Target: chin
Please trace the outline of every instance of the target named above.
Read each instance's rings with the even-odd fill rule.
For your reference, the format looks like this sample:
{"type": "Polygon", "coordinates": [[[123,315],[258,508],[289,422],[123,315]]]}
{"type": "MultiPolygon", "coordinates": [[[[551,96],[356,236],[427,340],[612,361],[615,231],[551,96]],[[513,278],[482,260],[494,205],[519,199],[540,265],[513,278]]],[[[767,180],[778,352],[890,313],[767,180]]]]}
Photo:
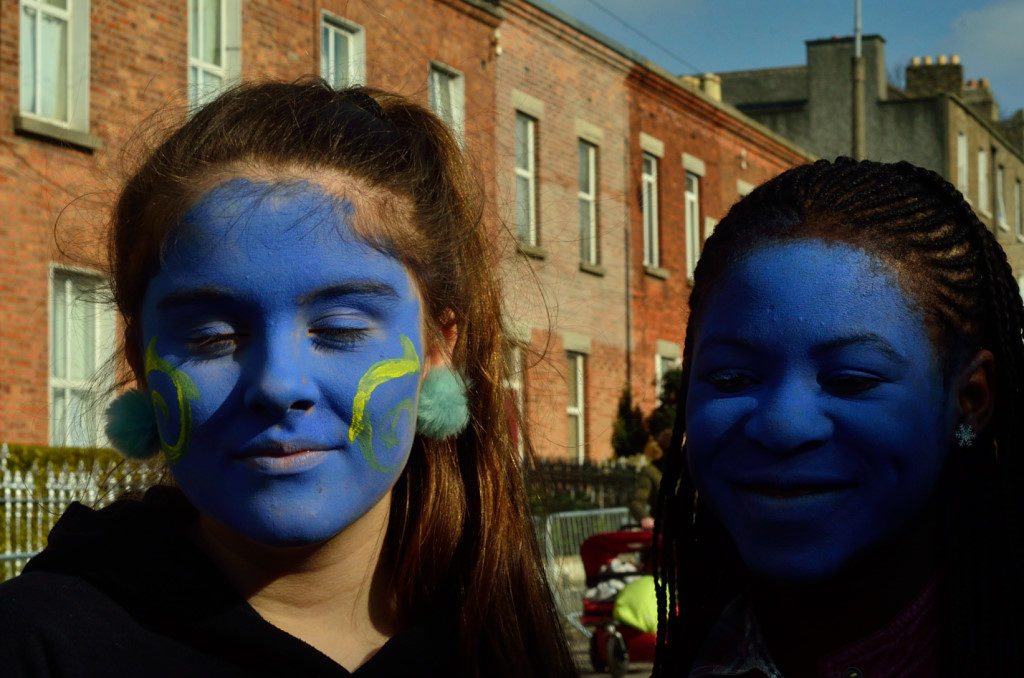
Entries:
{"type": "Polygon", "coordinates": [[[790,549],[785,551],[759,550],[755,553],[743,553],[742,557],[747,569],[756,577],[777,584],[787,586],[812,586],[825,583],[839,575],[848,559],[837,553],[824,552],[820,549],[794,550],[790,549]]]}

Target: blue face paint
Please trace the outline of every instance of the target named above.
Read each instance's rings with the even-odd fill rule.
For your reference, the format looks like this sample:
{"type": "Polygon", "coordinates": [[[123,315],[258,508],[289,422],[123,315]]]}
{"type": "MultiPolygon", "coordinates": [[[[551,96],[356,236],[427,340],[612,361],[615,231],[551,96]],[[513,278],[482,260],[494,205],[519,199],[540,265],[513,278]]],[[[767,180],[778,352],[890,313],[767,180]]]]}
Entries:
{"type": "Polygon", "coordinates": [[[878,545],[917,518],[937,483],[955,423],[956,404],[943,387],[940,370],[921,316],[880,261],[855,247],[809,240],[766,247],[741,260],[718,281],[697,328],[686,407],[688,461],[702,500],[721,519],[750,571],[775,580],[793,582],[821,580],[834,575],[854,557],[878,545]]]}
{"type": "Polygon", "coordinates": [[[281,187],[236,178],[210,191],[189,211],[181,228],[169,238],[161,270],[149,283],[143,303],[143,341],[154,355],[147,385],[162,401],[160,431],[166,447],[187,439],[187,446],[168,456],[176,483],[202,513],[257,542],[276,545],[318,543],[344,530],[385,496],[403,469],[412,444],[422,356],[421,306],[418,294],[402,262],[365,244],[352,230],[353,207],[306,183],[281,187]],[[191,386],[186,399],[181,398],[180,383],[191,386]]]}

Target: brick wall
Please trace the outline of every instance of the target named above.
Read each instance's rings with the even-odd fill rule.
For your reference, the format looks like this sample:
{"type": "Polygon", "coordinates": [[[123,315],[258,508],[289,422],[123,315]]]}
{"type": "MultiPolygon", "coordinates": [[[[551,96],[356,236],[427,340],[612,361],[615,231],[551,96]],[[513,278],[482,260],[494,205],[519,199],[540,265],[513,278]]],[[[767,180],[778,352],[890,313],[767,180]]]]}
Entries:
{"type": "Polygon", "coordinates": [[[654,407],[658,392],[655,376],[655,361],[659,340],[683,347],[690,284],[686,272],[685,185],[684,153],[703,164],[699,193],[701,243],[706,235],[704,218],[721,219],[739,196],[740,181],[754,187],[792,165],[807,161],[804,154],[714,104],[710,100],[646,69],[637,69],[630,75],[630,139],[635,142],[630,164],[631,170],[632,258],[632,384],[636,403],[647,413],[654,407]],[[643,264],[643,224],[641,186],[642,158],[641,133],[663,143],[658,166],[661,271],[646,271],[643,264]]]}

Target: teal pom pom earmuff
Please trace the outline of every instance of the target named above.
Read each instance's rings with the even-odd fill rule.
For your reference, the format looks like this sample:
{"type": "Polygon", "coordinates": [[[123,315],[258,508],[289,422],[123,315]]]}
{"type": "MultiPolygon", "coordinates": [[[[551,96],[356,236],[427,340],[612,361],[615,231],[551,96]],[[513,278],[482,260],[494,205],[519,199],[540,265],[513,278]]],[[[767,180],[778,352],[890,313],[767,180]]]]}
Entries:
{"type": "Polygon", "coordinates": [[[458,435],[465,429],[469,421],[466,381],[457,373],[448,367],[438,367],[431,370],[424,379],[420,392],[417,415],[417,432],[431,439],[441,440],[458,435]]]}
{"type": "Polygon", "coordinates": [[[153,456],[161,449],[154,408],[148,394],[139,390],[129,390],[116,397],[106,410],[105,432],[112,446],[126,458],[142,460],[153,456]]]}

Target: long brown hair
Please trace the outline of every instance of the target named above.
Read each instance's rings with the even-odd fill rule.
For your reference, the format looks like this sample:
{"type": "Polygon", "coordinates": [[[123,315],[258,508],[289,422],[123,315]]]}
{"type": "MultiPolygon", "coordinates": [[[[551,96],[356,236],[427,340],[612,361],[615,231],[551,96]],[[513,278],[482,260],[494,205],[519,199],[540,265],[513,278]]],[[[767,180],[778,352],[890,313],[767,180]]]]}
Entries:
{"type": "Polygon", "coordinates": [[[686,401],[695,336],[716,282],[745,254],[777,242],[809,238],[846,243],[876,255],[896,278],[902,289],[920,307],[946,383],[978,349],[988,349],[994,354],[994,418],[968,453],[951,454],[937,493],[940,506],[940,543],[936,558],[942,568],[940,661],[945,676],[1011,675],[1019,671],[1024,647],[1024,625],[1018,619],[1024,596],[1019,574],[1024,567],[1024,506],[1019,497],[1024,478],[1024,419],[1020,416],[1024,405],[1024,303],[1005,253],[956,188],[934,172],[903,162],[890,164],[841,158],[796,167],[765,183],[732,207],[707,241],[695,272],[676,420],[659,498],[658,544],[666,545],[655,556],[659,602],[659,636],[654,675],[686,675],[723,608],[743,589],[744,571],[735,548],[720,522],[700,507],[694,481],[686,465],[686,401]]]}
{"type": "Polygon", "coordinates": [[[236,85],[199,110],[157,146],[124,185],[113,215],[109,256],[114,299],[124,319],[123,351],[137,379],[142,380],[140,312],[147,282],[159,268],[161,247],[199,193],[219,175],[241,169],[300,170],[304,176],[338,172],[395,201],[376,207],[382,214],[392,208],[402,213],[398,220],[383,218],[375,232],[360,233],[372,244],[399,258],[410,270],[423,296],[429,343],[443,325],[454,322],[458,329],[451,362],[470,382],[470,426],[459,437],[437,442],[417,435],[408,464],[394,488],[383,559],[391,568],[391,584],[400,624],[454,606],[458,617],[458,649],[463,675],[565,676],[574,672],[541,564],[523,485],[520,462],[505,404],[506,350],[509,340],[502,327],[502,302],[490,240],[483,218],[483,196],[472,168],[451,132],[433,113],[399,95],[367,87],[334,90],[322,79],[289,83],[272,82],[236,85]]]}

